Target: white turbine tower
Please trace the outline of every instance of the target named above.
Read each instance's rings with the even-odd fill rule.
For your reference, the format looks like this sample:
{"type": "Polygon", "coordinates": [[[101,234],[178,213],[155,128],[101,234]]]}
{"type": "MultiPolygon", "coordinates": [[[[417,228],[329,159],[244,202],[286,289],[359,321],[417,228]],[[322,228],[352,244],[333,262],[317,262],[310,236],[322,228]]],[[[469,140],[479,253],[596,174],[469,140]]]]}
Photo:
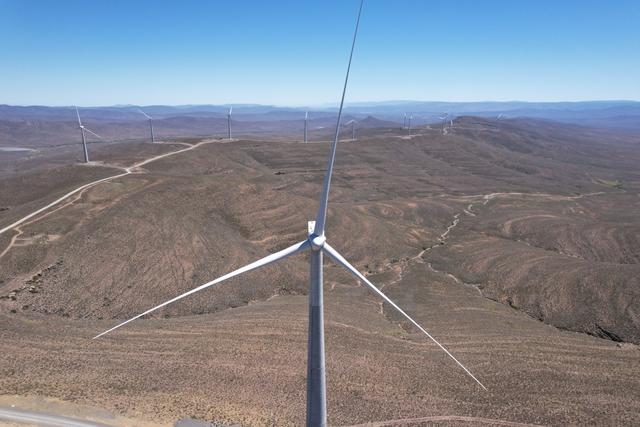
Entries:
{"type": "Polygon", "coordinates": [[[84,153],[84,159],[85,163],[89,163],[89,157],[85,136],[85,131],[90,133],[99,138],[101,138],[101,137],[84,126],[82,124],[79,113],[78,107],[76,106],[75,108],[76,110],[79,128],[81,131],[82,141],[84,153]]]}
{"type": "Polygon", "coordinates": [[[403,128],[404,129],[408,128],[407,127],[407,114],[405,113],[404,112],[403,128]]]}
{"type": "Polygon", "coordinates": [[[231,122],[232,108],[234,107],[230,107],[228,113],[227,118],[228,136],[228,140],[231,140],[232,136],[231,127],[231,122]]]}
{"type": "Polygon", "coordinates": [[[305,112],[304,127],[304,142],[307,143],[308,141],[308,112],[309,111],[305,112]]]}
{"type": "Polygon", "coordinates": [[[151,142],[154,143],[155,141],[154,132],[153,127],[152,118],[143,111],[144,110],[139,109],[138,111],[144,115],[148,120],[150,129],[150,134],[151,142]]]}
{"type": "Polygon", "coordinates": [[[411,127],[412,115],[413,114],[409,115],[408,120],[408,134],[411,135],[411,127]]]}
{"type": "Polygon", "coordinates": [[[361,0],[352,43],[334,136],[332,143],[319,206],[315,221],[309,221],[306,239],[287,248],[263,258],[173,298],[115,326],[97,335],[94,339],[102,336],[130,322],[195,293],[215,285],[221,282],[244,273],[273,263],[295,254],[308,251],[310,255],[309,324],[308,333],[307,398],[307,426],[326,426],[326,403],[323,298],[323,255],[327,255],[353,275],[369,289],[383,300],[388,303],[439,347],[476,382],[484,389],[487,390],[474,375],[431,335],[412,318],[400,308],[353,266],[335,249],[329,245],[325,236],[325,225],[330,187],[339,135],[341,117],[360,18],[364,0],[361,0]]]}

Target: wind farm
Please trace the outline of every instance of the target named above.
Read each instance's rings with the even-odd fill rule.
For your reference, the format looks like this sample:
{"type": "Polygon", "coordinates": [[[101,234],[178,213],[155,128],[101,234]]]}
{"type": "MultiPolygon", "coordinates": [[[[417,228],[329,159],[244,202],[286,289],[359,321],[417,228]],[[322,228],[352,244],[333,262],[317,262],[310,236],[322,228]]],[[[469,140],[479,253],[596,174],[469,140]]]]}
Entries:
{"type": "MultiPolygon", "coordinates": [[[[640,109],[634,101],[512,102],[359,101],[363,82],[384,77],[371,71],[372,54],[383,55],[377,16],[395,17],[379,2],[341,2],[334,26],[341,36],[320,40],[332,46],[326,64],[335,64],[304,80],[309,101],[295,105],[255,104],[241,97],[241,87],[253,85],[246,73],[236,96],[201,104],[119,103],[112,106],[0,106],[0,161],[0,424],[111,426],[203,426],[598,425],[635,425],[640,422],[640,325],[635,308],[640,300],[640,224],[638,220],[640,129],[632,123],[640,109]],[[331,69],[333,101],[318,104],[310,94],[331,69]]],[[[288,85],[296,85],[298,68],[280,68],[272,86],[282,97],[288,85]]],[[[230,53],[217,46],[216,67],[236,67],[235,61],[218,61],[230,53]]],[[[232,74],[212,85],[211,96],[235,82],[232,74]]],[[[318,49],[312,26],[303,49],[318,49]]],[[[138,93],[159,79],[162,69],[145,83],[137,82],[138,93]]],[[[248,36],[223,41],[246,48],[248,36]]],[[[250,71],[266,80],[269,66],[250,71]]],[[[235,6],[229,6],[229,20],[236,22],[235,6]]],[[[293,29],[276,26],[274,37],[293,29]]],[[[305,16],[319,11],[304,5],[305,16]]]]}

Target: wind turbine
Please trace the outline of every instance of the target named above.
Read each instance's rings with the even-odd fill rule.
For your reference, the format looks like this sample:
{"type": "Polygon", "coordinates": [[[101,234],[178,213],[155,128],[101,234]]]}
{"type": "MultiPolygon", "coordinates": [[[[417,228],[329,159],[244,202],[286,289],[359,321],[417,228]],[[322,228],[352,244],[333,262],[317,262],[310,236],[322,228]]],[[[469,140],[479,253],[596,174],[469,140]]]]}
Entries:
{"type": "Polygon", "coordinates": [[[150,132],[151,142],[153,143],[155,142],[153,126],[152,122],[152,118],[143,111],[144,110],[139,109],[138,111],[141,113],[148,119],[150,128],[150,132]]]}
{"type": "Polygon", "coordinates": [[[440,116],[440,118],[442,121],[442,133],[444,136],[445,131],[445,127],[447,116],[448,118],[448,113],[444,113],[444,115],[440,116]]]}
{"type": "Polygon", "coordinates": [[[353,119],[346,123],[345,122],[345,126],[350,125],[351,125],[352,136],[351,140],[354,141],[356,140],[356,134],[355,123],[355,119],[353,119]]]}
{"type": "Polygon", "coordinates": [[[227,117],[228,133],[228,140],[231,140],[232,136],[231,129],[231,122],[232,108],[233,108],[232,105],[229,109],[227,117]]]}
{"type": "Polygon", "coordinates": [[[486,390],[482,383],[438,341],[373,284],[328,243],[325,234],[325,227],[330,187],[339,135],[341,118],[354,49],[364,0],[361,0],[350,52],[334,136],[328,160],[328,166],[324,177],[322,193],[315,221],[308,222],[306,239],[287,248],[256,261],[162,303],[97,335],[94,339],[102,336],[141,317],[195,293],[247,272],[279,261],[292,255],[307,251],[310,255],[309,321],[308,334],[307,399],[307,409],[306,420],[307,426],[326,426],[326,396],[323,300],[323,255],[328,256],[352,274],[370,290],[394,308],[438,346],[479,385],[486,390]]]}
{"type": "Polygon", "coordinates": [[[405,112],[404,114],[403,129],[406,129],[407,127],[407,115],[405,112]]]}
{"type": "Polygon", "coordinates": [[[413,114],[409,115],[408,120],[408,132],[410,136],[411,134],[411,125],[412,115],[413,114]]]}
{"type": "Polygon", "coordinates": [[[308,112],[309,111],[305,112],[304,127],[304,142],[307,143],[308,141],[307,135],[308,131],[308,112]]]}
{"type": "Polygon", "coordinates": [[[85,163],[89,163],[89,158],[87,146],[85,136],[85,131],[88,132],[101,139],[101,137],[84,126],[83,126],[80,118],[79,111],[77,106],[75,106],[78,122],[79,128],[81,131],[82,141],[84,153],[84,159],[85,163]]]}
{"type": "Polygon", "coordinates": [[[352,121],[352,141],[356,141],[357,140],[356,135],[356,126],[355,128],[356,123],[355,119],[353,120],[352,121]]]}

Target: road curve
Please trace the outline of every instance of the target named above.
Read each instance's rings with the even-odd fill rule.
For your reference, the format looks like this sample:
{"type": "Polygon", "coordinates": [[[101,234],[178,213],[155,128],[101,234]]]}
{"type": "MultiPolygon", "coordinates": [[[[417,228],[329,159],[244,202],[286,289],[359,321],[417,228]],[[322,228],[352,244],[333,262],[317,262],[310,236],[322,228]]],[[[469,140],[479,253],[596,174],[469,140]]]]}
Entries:
{"type": "Polygon", "coordinates": [[[40,426],[53,427],[112,427],[110,425],[60,416],[34,412],[13,408],[0,407],[0,421],[7,421],[15,423],[20,423],[40,426]]]}
{"type": "Polygon", "coordinates": [[[17,221],[10,225],[5,227],[0,230],[0,235],[16,227],[35,216],[58,204],[66,199],[71,196],[89,187],[99,184],[103,182],[121,177],[131,173],[127,171],[127,172],[120,174],[112,176],[88,183],[77,188],[59,198],[45,206],[29,214],[17,221]]]}
{"type": "Polygon", "coordinates": [[[204,144],[213,142],[215,141],[206,140],[182,149],[166,153],[144,160],[124,169],[124,173],[119,174],[100,179],[83,185],[69,192],[45,206],[29,214],[17,221],[1,229],[0,230],[0,235],[18,226],[41,213],[60,203],[69,197],[85,189],[99,184],[103,182],[115,179],[134,173],[134,170],[142,166],[157,160],[194,149],[204,144]]]}

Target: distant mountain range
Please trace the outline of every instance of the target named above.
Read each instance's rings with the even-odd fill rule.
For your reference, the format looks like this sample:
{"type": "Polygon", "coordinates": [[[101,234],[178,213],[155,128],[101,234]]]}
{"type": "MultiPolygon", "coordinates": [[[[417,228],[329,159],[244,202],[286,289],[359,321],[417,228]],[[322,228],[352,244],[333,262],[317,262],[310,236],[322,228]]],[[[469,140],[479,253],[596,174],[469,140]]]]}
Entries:
{"type": "MultiPolygon", "coordinates": [[[[632,118],[640,118],[640,102],[634,101],[613,101],[556,102],[523,102],[519,101],[501,102],[435,102],[413,101],[391,101],[348,103],[344,110],[354,115],[366,116],[371,115],[399,121],[404,113],[409,113],[424,119],[428,118],[432,119],[444,113],[459,115],[497,116],[501,114],[507,117],[534,117],[575,123],[583,120],[600,122],[613,121],[608,125],[615,127],[630,124],[632,118]]],[[[98,121],[136,120],[143,116],[137,111],[142,108],[146,113],[159,118],[181,116],[224,117],[231,105],[152,105],[144,106],[130,105],[82,107],[83,116],[98,121]]],[[[334,114],[337,108],[330,105],[303,107],[294,107],[254,104],[233,104],[234,117],[243,116],[251,120],[278,120],[299,118],[304,111],[310,111],[316,114],[327,115],[334,114]]],[[[68,120],[75,117],[73,107],[25,106],[0,105],[0,120],[68,120]]]]}
{"type": "MultiPolygon", "coordinates": [[[[594,127],[634,131],[640,130],[640,101],[609,101],[561,102],[447,102],[391,101],[351,103],[345,106],[346,120],[354,119],[358,121],[358,127],[389,127],[401,124],[405,113],[412,116],[412,123],[416,126],[437,122],[444,113],[451,118],[462,115],[499,118],[537,118],[594,127]]],[[[84,122],[92,124],[94,132],[104,132],[109,139],[124,139],[145,138],[146,120],[140,109],[157,120],[157,128],[166,136],[199,136],[223,133],[226,126],[226,116],[230,105],[149,105],[145,106],[129,105],[82,107],[80,111],[84,122]]],[[[0,105],[0,146],[37,146],[68,142],[74,138],[72,132],[77,126],[74,106],[22,106],[0,105]]],[[[333,126],[338,108],[328,105],[309,107],[289,107],[255,104],[233,104],[233,121],[242,122],[241,130],[254,133],[286,134],[300,127],[305,111],[309,111],[313,126],[317,129],[333,126]]]]}
{"type": "Polygon", "coordinates": [[[410,101],[386,101],[373,103],[355,103],[348,105],[347,111],[351,113],[368,114],[388,120],[395,116],[396,120],[405,113],[412,113],[418,124],[422,121],[435,121],[440,116],[446,113],[453,116],[466,115],[485,117],[524,118],[539,118],[588,126],[640,130],[640,102],[632,101],[596,101],[574,102],[522,102],[518,101],[504,102],[432,102],[410,101]]]}

